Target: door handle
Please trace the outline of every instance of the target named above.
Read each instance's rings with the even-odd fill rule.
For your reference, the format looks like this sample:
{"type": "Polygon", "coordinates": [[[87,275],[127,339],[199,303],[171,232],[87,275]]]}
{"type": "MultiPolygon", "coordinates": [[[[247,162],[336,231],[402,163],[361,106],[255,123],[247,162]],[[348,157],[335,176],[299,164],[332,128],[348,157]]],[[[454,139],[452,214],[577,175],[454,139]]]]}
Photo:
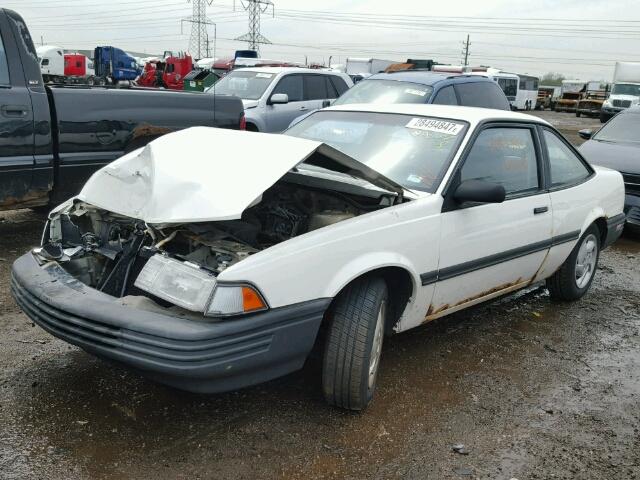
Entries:
{"type": "Polygon", "coordinates": [[[306,106],[302,106],[298,109],[301,111],[306,111],[307,109],[307,107],[306,106]]]}
{"type": "Polygon", "coordinates": [[[548,206],[541,206],[543,207],[538,207],[534,208],[534,214],[540,214],[548,212],[548,206]]]}
{"type": "Polygon", "coordinates": [[[26,117],[28,114],[28,110],[27,106],[19,105],[3,105],[0,109],[3,116],[10,117],[26,117]]]}

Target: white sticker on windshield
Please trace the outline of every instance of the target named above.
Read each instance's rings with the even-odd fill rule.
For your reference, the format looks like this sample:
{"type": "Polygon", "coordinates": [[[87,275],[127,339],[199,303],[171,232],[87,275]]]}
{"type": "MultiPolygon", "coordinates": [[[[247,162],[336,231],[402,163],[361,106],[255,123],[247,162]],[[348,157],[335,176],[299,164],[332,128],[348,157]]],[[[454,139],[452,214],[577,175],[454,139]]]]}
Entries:
{"type": "Polygon", "coordinates": [[[406,124],[406,128],[409,128],[446,134],[451,135],[458,135],[464,128],[463,124],[447,121],[423,118],[414,118],[406,124]]]}
{"type": "Polygon", "coordinates": [[[272,78],[273,74],[265,73],[257,73],[256,76],[256,78],[272,78]]]}
{"type": "Polygon", "coordinates": [[[427,92],[425,91],[408,88],[409,89],[405,89],[405,93],[424,97],[425,96],[427,92]]]}

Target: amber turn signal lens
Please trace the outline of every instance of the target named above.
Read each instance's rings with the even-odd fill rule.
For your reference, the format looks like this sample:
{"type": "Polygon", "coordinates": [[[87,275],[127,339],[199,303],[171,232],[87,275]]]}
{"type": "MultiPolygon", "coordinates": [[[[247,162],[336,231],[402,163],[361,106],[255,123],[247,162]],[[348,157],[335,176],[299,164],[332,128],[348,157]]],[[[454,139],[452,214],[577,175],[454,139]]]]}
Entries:
{"type": "Polygon", "coordinates": [[[257,292],[250,287],[244,285],[242,288],[243,312],[249,312],[259,310],[266,308],[266,306],[261,298],[257,292]]]}

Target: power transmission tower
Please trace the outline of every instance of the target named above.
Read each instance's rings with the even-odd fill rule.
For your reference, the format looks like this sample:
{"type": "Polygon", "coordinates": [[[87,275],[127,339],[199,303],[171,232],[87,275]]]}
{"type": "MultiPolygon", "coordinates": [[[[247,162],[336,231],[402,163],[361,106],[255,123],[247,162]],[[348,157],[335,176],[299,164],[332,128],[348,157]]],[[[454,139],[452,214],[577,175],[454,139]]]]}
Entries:
{"type": "Polygon", "coordinates": [[[467,35],[467,37],[466,42],[463,42],[463,52],[462,52],[464,56],[464,66],[468,66],[469,48],[471,44],[469,40],[470,40],[469,35],[467,35]]]}
{"type": "Polygon", "coordinates": [[[271,42],[260,33],[261,14],[266,12],[271,7],[274,17],[274,3],[270,0],[247,0],[245,1],[241,1],[242,6],[249,14],[249,32],[241,36],[236,38],[236,40],[247,41],[249,49],[259,51],[259,44],[270,44],[271,42]]]}
{"type": "Polygon", "coordinates": [[[212,4],[213,0],[186,0],[193,3],[193,12],[191,17],[183,20],[192,24],[189,48],[189,53],[198,59],[202,58],[207,54],[208,46],[208,42],[207,25],[211,25],[213,24],[206,14],[206,6],[212,4]]]}

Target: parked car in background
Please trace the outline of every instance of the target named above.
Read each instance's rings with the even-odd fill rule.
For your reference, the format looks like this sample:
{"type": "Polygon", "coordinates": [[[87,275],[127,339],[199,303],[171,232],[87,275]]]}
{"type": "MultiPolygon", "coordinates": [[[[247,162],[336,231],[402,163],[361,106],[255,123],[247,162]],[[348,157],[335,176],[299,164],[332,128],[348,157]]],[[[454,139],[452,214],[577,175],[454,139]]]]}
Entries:
{"type": "Polygon", "coordinates": [[[604,123],[617,113],[634,105],[640,104],[640,63],[624,62],[616,62],[614,73],[613,82],[609,98],[604,102],[600,116],[601,123],[604,123]]]}
{"type": "Polygon", "coordinates": [[[463,75],[416,70],[406,70],[373,75],[361,81],[335,101],[332,105],[340,105],[366,103],[388,104],[399,103],[405,103],[455,105],[480,107],[506,110],[510,109],[508,100],[497,84],[485,77],[474,75],[463,75]]]}
{"type": "Polygon", "coordinates": [[[353,85],[351,78],[346,74],[340,72],[292,67],[254,67],[233,70],[208,89],[206,92],[227,95],[234,95],[242,99],[245,111],[247,130],[271,133],[283,132],[295,118],[307,112],[328,106],[331,100],[336,99],[353,85]]]}
{"type": "Polygon", "coordinates": [[[26,314],[46,331],[93,354],[128,366],[156,381],[195,392],[222,392],[265,381],[301,369],[315,344],[323,354],[322,389],[329,404],[362,411],[373,398],[385,335],[404,330],[545,280],[553,299],[575,301],[587,292],[596,274],[600,251],[619,237],[623,222],[624,187],[619,172],[590,166],[553,127],[541,119],[508,111],[435,105],[367,105],[336,106],[313,113],[283,135],[252,134],[200,127],[169,134],[103,168],[92,177],[80,194],[51,212],[40,246],[17,259],[12,268],[12,293],[26,314]]]}
{"type": "Polygon", "coordinates": [[[625,212],[627,216],[627,227],[636,233],[640,233],[640,107],[632,107],[619,113],[594,134],[591,130],[583,130],[579,132],[580,136],[588,140],[579,147],[580,152],[591,164],[604,166],[621,172],[625,183],[625,212]]]}
{"type": "Polygon", "coordinates": [[[34,45],[22,18],[13,11],[0,9],[0,138],[0,210],[30,207],[47,207],[78,193],[81,187],[96,170],[127,152],[142,147],[151,140],[169,132],[196,125],[204,125],[235,129],[241,128],[243,120],[243,108],[240,100],[234,97],[134,89],[122,89],[99,87],[44,86],[34,45]]]}

